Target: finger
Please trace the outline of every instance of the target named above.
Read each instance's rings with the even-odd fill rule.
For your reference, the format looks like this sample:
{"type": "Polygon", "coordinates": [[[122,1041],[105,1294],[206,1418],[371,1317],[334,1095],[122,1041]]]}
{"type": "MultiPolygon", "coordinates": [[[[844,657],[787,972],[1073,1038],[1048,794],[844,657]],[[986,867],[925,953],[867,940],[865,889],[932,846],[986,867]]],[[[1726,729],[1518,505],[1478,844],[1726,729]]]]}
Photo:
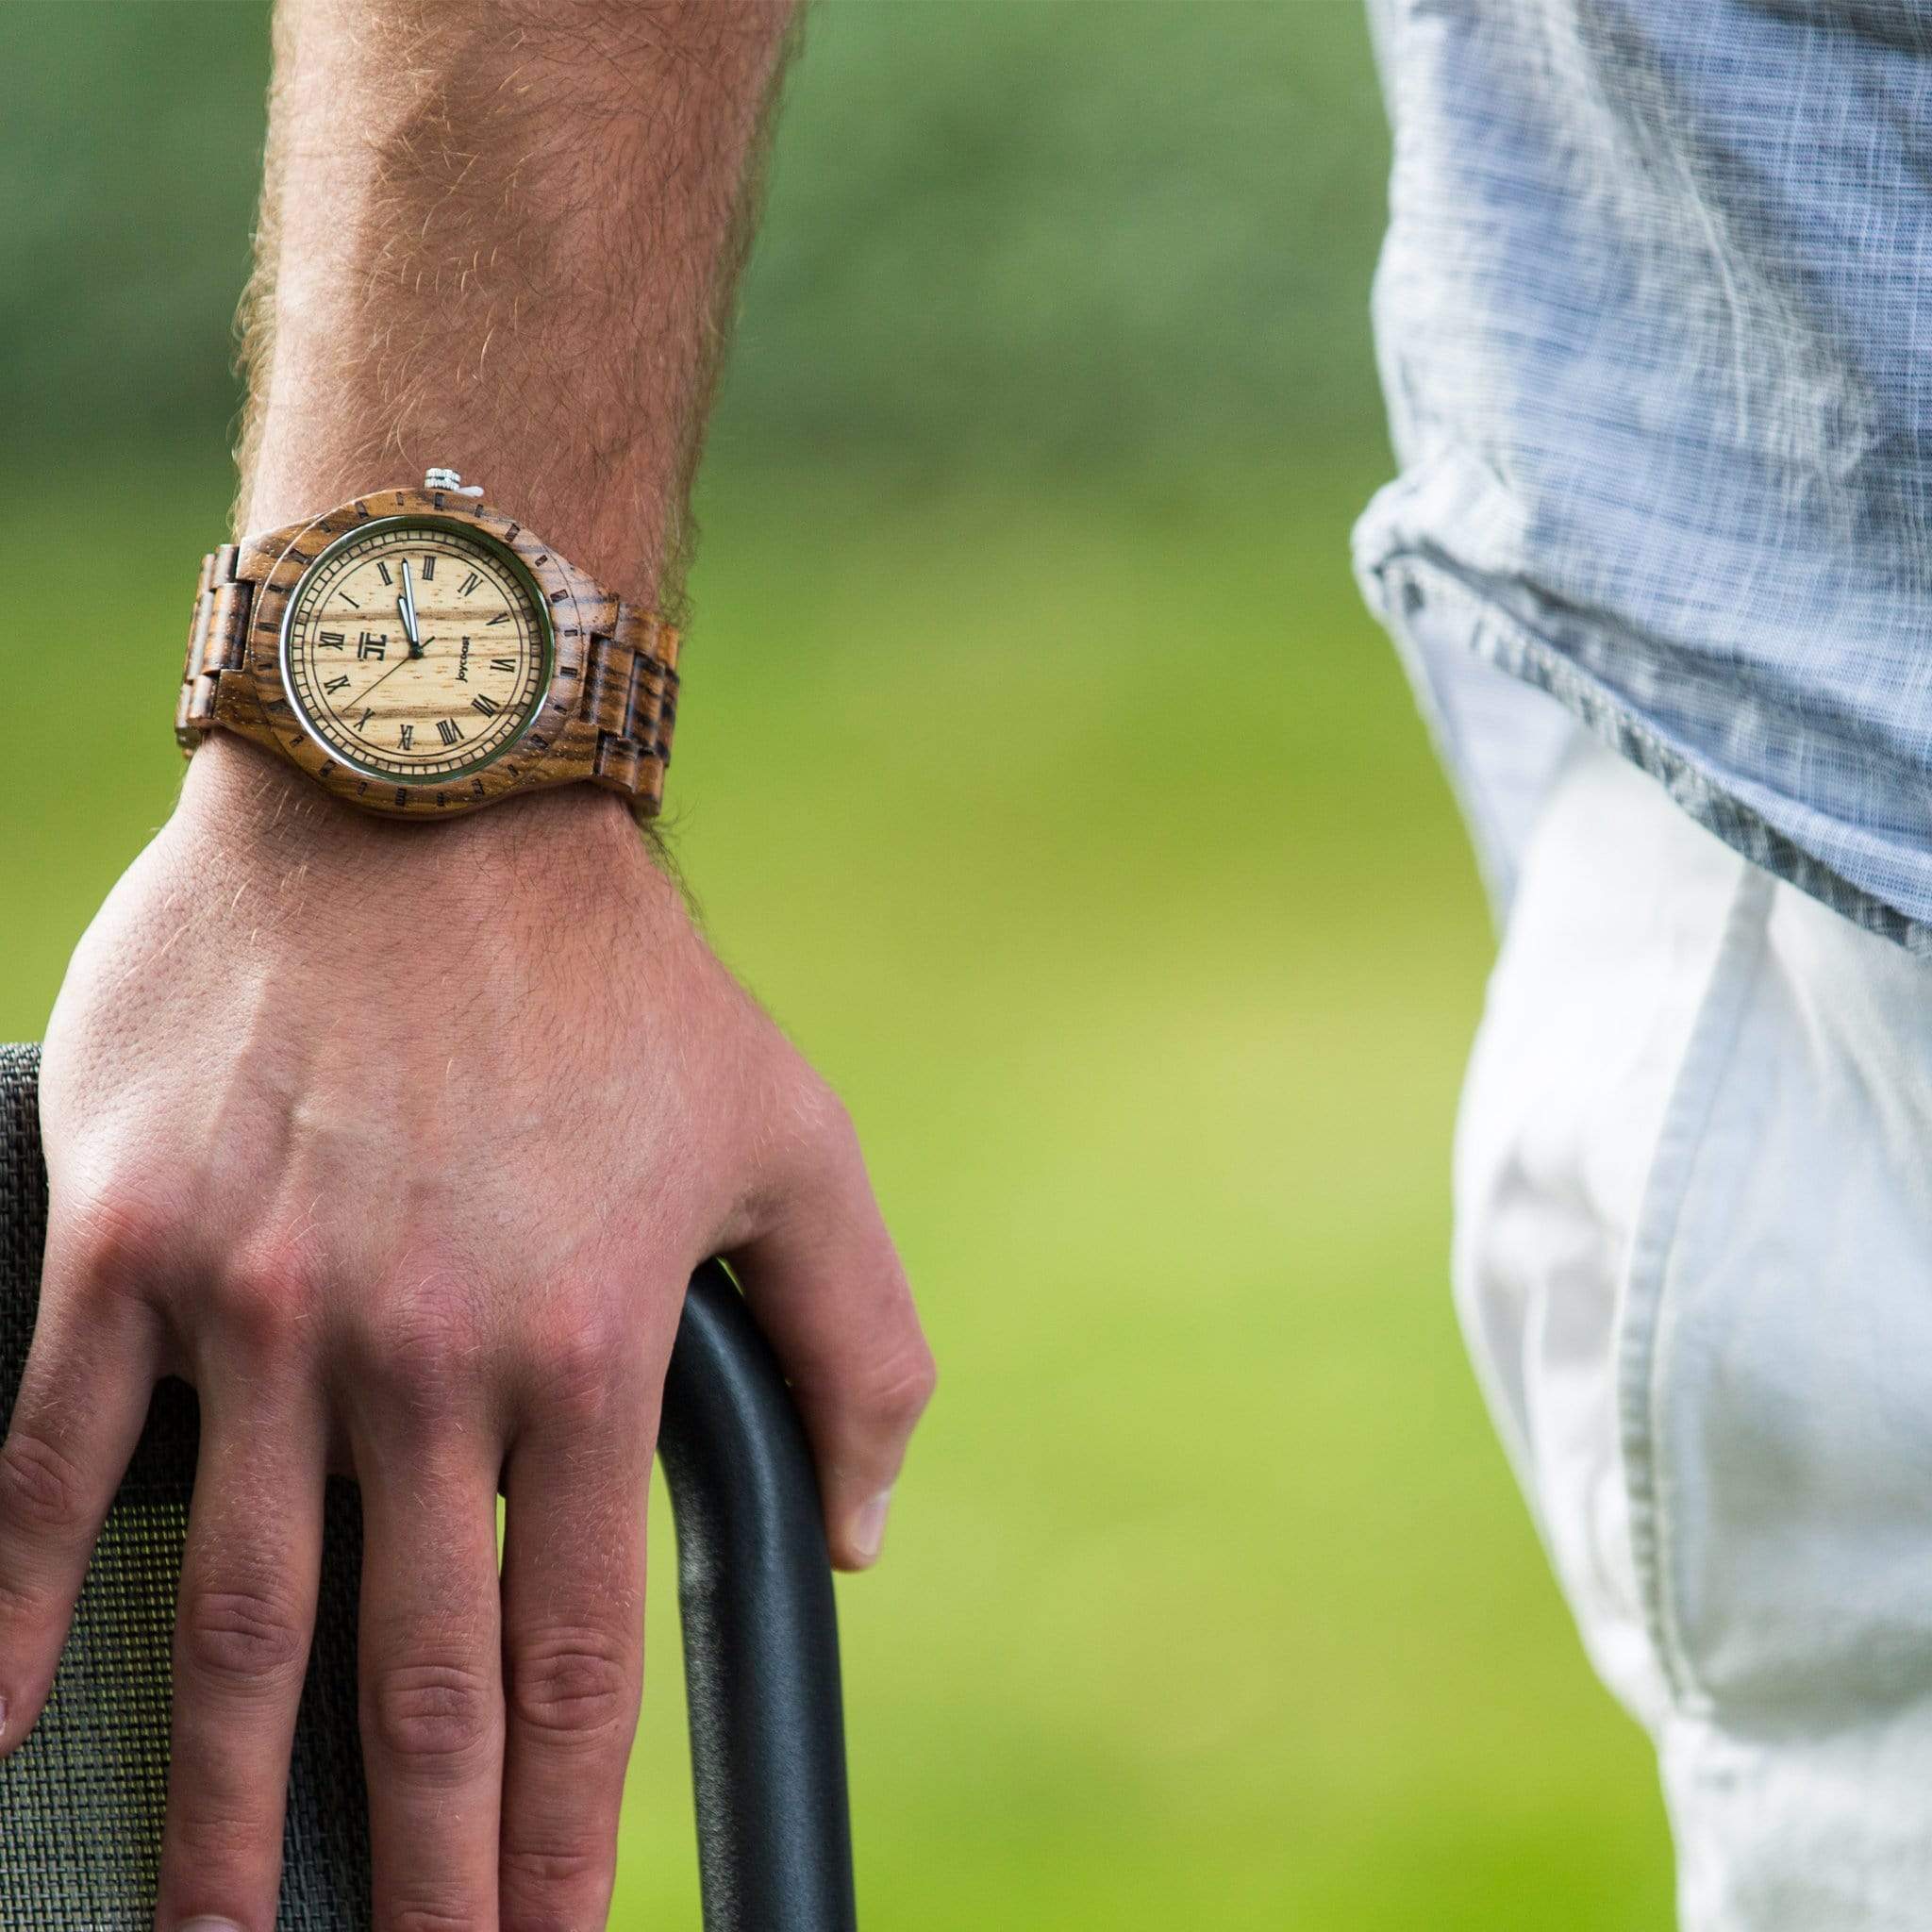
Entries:
{"type": "Polygon", "coordinates": [[[157,1371],[158,1333],[145,1312],[118,1290],[96,1292],[52,1252],[43,1278],[41,1317],[0,1456],[0,1756],[15,1748],[30,1731],[45,1703],[93,1545],[144,1424],[157,1371]]]}
{"type": "Polygon", "coordinates": [[[245,1932],[270,1932],[275,1922],[290,1758],[314,1618],[322,1551],[325,1431],[318,1402],[295,1378],[238,1374],[201,1381],[202,1433],[175,1629],[171,1759],[157,1920],[163,1932],[207,1920],[245,1932]]]}
{"type": "Polygon", "coordinates": [[[748,1300],[786,1370],[816,1455],[832,1559],[841,1569],[862,1569],[876,1560],[882,1543],[887,1508],[912,1432],[934,1390],[935,1369],[902,1266],[876,1206],[851,1124],[839,1109],[784,1188],[766,1227],[730,1257],[748,1300]]]}
{"type": "Polygon", "coordinates": [[[504,1926],[603,1926],[609,1907],[623,1787],[637,1722],[642,1679],[646,1511],[655,1414],[625,1384],[608,1384],[597,1395],[544,1416],[521,1436],[508,1464],[503,1603],[508,1728],[501,1851],[501,1914],[504,1926]]]}
{"type": "Polygon", "coordinates": [[[478,1457],[475,1433],[455,1433],[439,1441],[356,1442],[356,1458],[363,1497],[365,1543],[360,1618],[361,1728],[368,1782],[375,1932],[423,1932],[431,1927],[490,1932],[497,1925],[497,1855],[503,1749],[499,1589],[495,1534],[495,1462],[478,1457]]]}

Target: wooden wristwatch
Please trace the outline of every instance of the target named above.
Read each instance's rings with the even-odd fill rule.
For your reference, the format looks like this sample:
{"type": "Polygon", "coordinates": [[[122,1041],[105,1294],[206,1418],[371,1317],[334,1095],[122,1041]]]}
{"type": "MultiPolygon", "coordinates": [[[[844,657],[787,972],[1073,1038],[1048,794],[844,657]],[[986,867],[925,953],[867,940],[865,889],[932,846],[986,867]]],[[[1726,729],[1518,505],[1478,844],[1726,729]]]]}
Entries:
{"type": "Polygon", "coordinates": [[[430,469],[422,488],[376,491],[308,521],[225,545],[203,560],[175,719],[177,741],[191,755],[210,729],[225,727],[276,752],[342,800],[380,813],[423,818],[474,809],[521,791],[587,781],[625,793],[641,819],[658,812],[675,718],[677,632],[605,591],[447,469],[430,469]]]}

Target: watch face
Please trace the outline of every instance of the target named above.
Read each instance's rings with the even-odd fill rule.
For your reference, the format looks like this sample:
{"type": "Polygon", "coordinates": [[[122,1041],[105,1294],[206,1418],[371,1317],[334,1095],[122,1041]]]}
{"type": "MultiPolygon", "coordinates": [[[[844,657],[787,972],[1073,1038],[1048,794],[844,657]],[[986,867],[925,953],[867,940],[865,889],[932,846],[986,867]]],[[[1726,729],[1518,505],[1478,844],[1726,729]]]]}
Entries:
{"type": "Polygon", "coordinates": [[[338,759],[353,768],[405,783],[440,784],[487,766],[514,743],[543,698],[550,679],[552,644],[547,608],[525,567],[508,549],[467,526],[427,519],[395,518],[370,522],[327,546],[297,584],[283,623],[282,663],[289,694],[307,729],[338,759]]]}

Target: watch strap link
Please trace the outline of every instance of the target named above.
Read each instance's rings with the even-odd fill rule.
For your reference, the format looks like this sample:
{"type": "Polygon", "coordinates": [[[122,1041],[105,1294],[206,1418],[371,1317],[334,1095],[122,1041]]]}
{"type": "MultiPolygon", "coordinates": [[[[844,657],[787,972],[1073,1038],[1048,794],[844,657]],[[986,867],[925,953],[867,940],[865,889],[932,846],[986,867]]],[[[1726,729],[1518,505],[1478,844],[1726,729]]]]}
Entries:
{"type": "Polygon", "coordinates": [[[221,673],[242,667],[255,585],[236,575],[240,547],[227,543],[204,557],[193,608],[175,717],[175,737],[184,753],[191,753],[216,722],[216,697],[221,673]]]}
{"type": "Polygon", "coordinates": [[[585,712],[597,732],[591,776],[595,782],[628,794],[639,818],[655,817],[660,808],[676,716],[678,632],[653,614],[619,602],[609,632],[593,632],[586,677],[585,712]]]}

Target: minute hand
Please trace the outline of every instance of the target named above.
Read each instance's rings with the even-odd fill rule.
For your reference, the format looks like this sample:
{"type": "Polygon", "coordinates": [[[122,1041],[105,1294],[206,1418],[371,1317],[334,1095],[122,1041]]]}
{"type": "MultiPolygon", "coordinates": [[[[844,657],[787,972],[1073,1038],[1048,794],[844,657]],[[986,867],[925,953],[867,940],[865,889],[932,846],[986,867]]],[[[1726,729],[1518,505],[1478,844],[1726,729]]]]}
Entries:
{"type": "Polygon", "coordinates": [[[406,558],[401,563],[402,578],[402,594],[398,601],[398,609],[408,642],[411,656],[420,656],[423,648],[420,639],[410,568],[406,558]]]}

